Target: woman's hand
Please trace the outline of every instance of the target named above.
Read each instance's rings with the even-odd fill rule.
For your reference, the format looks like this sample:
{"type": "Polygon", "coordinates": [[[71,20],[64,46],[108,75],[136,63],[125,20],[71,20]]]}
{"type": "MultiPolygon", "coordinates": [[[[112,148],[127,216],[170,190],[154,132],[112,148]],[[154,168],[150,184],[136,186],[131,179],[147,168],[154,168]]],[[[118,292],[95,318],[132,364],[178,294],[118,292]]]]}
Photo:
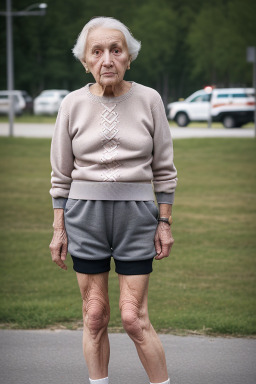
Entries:
{"type": "Polygon", "coordinates": [[[52,260],[54,262],[61,268],[65,270],[67,270],[67,266],[64,262],[66,259],[68,244],[67,237],[65,229],[55,229],[54,232],[52,240],[50,244],[50,248],[51,252],[52,260]]]}
{"type": "Polygon", "coordinates": [[[49,247],[51,251],[52,261],[56,263],[59,267],[67,271],[67,267],[65,263],[68,247],[68,241],[64,223],[64,213],[63,209],[54,209],[54,225],[53,223],[54,230],[53,237],[49,247]]]}
{"type": "Polygon", "coordinates": [[[155,246],[157,254],[156,258],[154,259],[159,260],[165,257],[168,257],[170,253],[172,245],[173,245],[174,241],[169,224],[163,222],[159,222],[156,232],[155,237],[155,246]]]}

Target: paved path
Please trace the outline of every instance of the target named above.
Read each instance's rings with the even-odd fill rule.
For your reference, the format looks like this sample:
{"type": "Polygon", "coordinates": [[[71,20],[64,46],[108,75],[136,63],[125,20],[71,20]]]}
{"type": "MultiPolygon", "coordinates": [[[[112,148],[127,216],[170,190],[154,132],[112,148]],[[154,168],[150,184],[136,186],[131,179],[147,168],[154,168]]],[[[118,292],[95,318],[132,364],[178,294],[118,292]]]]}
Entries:
{"type": "MultiPolygon", "coordinates": [[[[26,123],[28,124],[20,123],[16,123],[18,124],[14,124],[14,133],[13,135],[17,137],[30,137],[47,138],[51,138],[53,133],[54,125],[52,124],[39,124],[26,123]]],[[[7,136],[9,133],[9,127],[8,123],[1,123],[0,126],[0,136],[7,136]]]]}
{"type": "MultiPolygon", "coordinates": [[[[242,129],[208,128],[187,128],[171,127],[172,137],[175,139],[187,138],[191,138],[198,137],[196,138],[209,137],[224,137],[251,138],[255,137],[255,132],[253,128],[246,129],[242,129]]],[[[21,137],[38,137],[51,138],[52,136],[54,125],[52,124],[48,124],[16,123],[14,126],[14,136],[21,137]]],[[[9,128],[8,123],[0,123],[0,136],[7,136],[9,132],[9,128]]]]}
{"type": "MultiPolygon", "coordinates": [[[[0,337],[1,354],[0,359],[0,384],[88,384],[88,374],[82,354],[82,331],[22,331],[0,330],[0,337]]],[[[171,384],[256,384],[256,366],[255,362],[256,350],[256,339],[214,338],[194,336],[187,336],[183,337],[170,335],[160,335],[166,354],[169,373],[171,377],[171,384]]],[[[139,361],[133,344],[126,334],[110,334],[111,354],[109,374],[111,384],[148,384],[148,379],[139,361]]]]}

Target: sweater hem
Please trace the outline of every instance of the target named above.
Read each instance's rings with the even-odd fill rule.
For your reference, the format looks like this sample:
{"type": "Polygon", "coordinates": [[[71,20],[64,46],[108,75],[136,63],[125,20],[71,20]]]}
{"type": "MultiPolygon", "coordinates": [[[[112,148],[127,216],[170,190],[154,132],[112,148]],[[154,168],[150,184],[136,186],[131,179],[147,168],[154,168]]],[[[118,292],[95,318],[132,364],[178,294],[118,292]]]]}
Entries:
{"type": "Polygon", "coordinates": [[[69,198],[73,199],[90,200],[109,200],[132,201],[154,201],[155,199],[153,188],[151,183],[137,183],[115,182],[99,182],[77,181],[73,181],[70,189],[69,198]]]}

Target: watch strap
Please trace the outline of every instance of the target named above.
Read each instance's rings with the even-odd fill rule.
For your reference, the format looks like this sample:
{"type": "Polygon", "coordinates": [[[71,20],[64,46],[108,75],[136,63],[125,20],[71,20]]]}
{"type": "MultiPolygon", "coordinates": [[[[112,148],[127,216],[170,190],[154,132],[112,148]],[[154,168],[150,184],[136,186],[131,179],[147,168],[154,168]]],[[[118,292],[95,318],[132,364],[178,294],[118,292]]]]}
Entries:
{"type": "Polygon", "coordinates": [[[173,224],[172,223],[172,217],[171,216],[168,218],[164,217],[160,217],[158,218],[158,222],[163,222],[168,224],[169,225],[173,224]]]}

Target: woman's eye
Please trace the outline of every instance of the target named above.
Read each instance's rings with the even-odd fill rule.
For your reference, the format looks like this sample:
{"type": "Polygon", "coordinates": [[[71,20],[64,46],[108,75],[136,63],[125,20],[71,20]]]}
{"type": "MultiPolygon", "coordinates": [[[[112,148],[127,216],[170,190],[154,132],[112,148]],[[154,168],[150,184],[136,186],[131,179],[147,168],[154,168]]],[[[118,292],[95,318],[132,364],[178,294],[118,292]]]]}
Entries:
{"type": "Polygon", "coordinates": [[[99,50],[95,50],[94,53],[95,56],[99,56],[101,53],[101,51],[99,50]]]}
{"type": "Polygon", "coordinates": [[[119,48],[115,48],[113,51],[114,54],[120,54],[120,52],[121,52],[119,48]]]}

